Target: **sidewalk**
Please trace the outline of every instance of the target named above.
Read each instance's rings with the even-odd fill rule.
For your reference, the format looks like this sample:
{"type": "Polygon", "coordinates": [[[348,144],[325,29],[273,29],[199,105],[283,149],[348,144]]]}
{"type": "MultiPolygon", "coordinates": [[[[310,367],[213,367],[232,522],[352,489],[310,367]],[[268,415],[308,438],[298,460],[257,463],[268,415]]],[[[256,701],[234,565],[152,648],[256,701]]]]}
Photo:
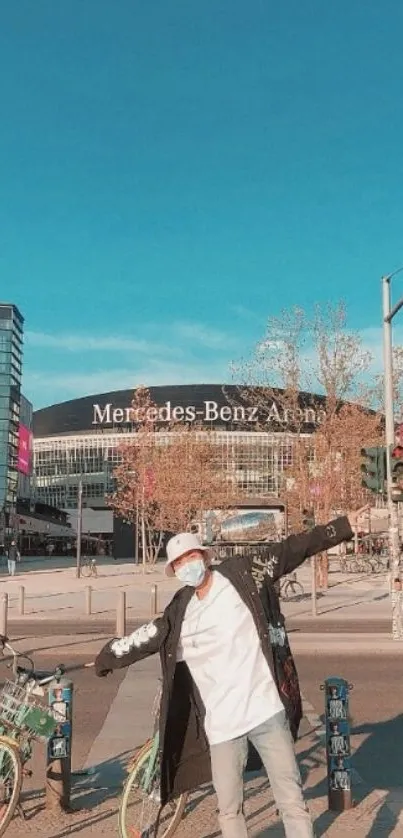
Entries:
{"type": "MultiPolygon", "coordinates": [[[[98,564],[98,578],[77,579],[75,567],[43,568],[36,569],[33,562],[21,565],[17,576],[13,578],[6,576],[0,579],[1,592],[9,594],[9,620],[54,620],[58,617],[64,621],[78,621],[86,619],[86,588],[92,587],[92,613],[94,621],[98,619],[114,622],[119,593],[126,591],[127,615],[129,620],[148,620],[153,614],[153,586],[157,586],[157,611],[162,611],[178,588],[177,580],[167,578],[161,565],[148,569],[145,575],[140,568],[128,563],[104,562],[98,564]],[[19,613],[19,594],[21,585],[25,590],[25,614],[21,617],[19,613]]],[[[331,572],[329,590],[318,595],[317,610],[320,621],[324,623],[338,619],[368,621],[375,624],[381,620],[387,621],[392,617],[387,575],[375,576],[357,576],[331,572]]],[[[305,594],[300,600],[282,601],[282,611],[289,620],[297,618],[305,623],[313,620],[310,594],[311,574],[309,562],[298,569],[298,578],[304,588],[305,594]]]]}

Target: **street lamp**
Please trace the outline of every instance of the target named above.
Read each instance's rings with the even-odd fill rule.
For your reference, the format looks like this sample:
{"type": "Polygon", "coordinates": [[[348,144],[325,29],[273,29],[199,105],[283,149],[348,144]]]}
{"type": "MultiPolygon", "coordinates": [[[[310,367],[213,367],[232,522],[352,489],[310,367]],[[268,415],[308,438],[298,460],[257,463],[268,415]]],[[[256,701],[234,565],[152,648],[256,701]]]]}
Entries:
{"type": "MultiPolygon", "coordinates": [[[[382,278],[383,324],[384,378],[385,439],[386,445],[386,457],[387,497],[389,517],[389,537],[390,555],[391,589],[393,590],[395,579],[399,578],[400,568],[400,553],[398,507],[393,498],[393,481],[391,455],[395,442],[394,399],[392,328],[392,319],[403,306],[403,296],[392,309],[391,304],[391,279],[403,271],[403,266],[382,278]]],[[[392,629],[393,639],[403,639],[403,634],[398,612],[400,608],[400,597],[393,597],[392,601],[393,616],[392,629]]]]}
{"type": "Polygon", "coordinates": [[[83,486],[82,476],[80,476],[78,488],[77,522],[77,532],[76,555],[76,577],[79,578],[81,577],[81,559],[82,525],[82,508],[83,486]]]}

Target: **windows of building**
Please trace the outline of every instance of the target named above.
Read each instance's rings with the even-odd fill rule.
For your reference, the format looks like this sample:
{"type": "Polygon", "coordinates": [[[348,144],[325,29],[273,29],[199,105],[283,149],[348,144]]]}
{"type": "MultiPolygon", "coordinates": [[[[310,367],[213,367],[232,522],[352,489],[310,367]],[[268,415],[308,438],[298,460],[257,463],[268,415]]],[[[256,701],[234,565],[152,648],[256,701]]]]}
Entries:
{"type": "MultiPolygon", "coordinates": [[[[83,483],[83,499],[87,504],[102,499],[113,490],[113,471],[119,460],[118,446],[122,441],[122,435],[113,432],[101,434],[86,434],[34,440],[34,461],[38,499],[64,509],[77,508],[79,478],[83,483]]],[[[280,495],[285,471],[292,463],[293,440],[289,434],[265,432],[243,432],[215,431],[214,436],[221,466],[242,494],[253,496],[280,495]]],[[[169,435],[161,433],[161,443],[169,443],[169,435]]]]}

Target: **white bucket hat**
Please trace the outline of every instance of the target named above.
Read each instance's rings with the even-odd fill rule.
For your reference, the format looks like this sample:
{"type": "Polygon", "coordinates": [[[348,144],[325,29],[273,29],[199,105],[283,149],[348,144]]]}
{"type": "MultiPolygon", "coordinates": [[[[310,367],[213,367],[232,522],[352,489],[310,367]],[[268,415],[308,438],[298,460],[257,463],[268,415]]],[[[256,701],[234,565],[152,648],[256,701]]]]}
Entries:
{"type": "Polygon", "coordinates": [[[179,533],[170,539],[167,544],[167,560],[165,566],[165,572],[167,576],[175,576],[172,566],[173,562],[185,554],[194,550],[209,553],[210,551],[208,547],[202,545],[198,536],[193,533],[179,533]]]}

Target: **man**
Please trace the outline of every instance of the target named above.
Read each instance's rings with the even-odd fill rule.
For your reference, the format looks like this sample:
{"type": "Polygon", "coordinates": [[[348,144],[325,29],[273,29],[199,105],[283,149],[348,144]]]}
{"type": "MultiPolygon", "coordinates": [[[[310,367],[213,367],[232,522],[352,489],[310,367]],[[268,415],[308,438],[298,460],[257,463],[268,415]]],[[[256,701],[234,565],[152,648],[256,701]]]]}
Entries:
{"type": "Polygon", "coordinates": [[[12,540],[7,554],[8,558],[8,569],[9,575],[14,576],[16,571],[16,563],[20,558],[20,556],[15,540],[12,540]]]}
{"type": "Polygon", "coordinates": [[[332,756],[344,756],[349,754],[349,747],[347,738],[340,729],[340,726],[338,722],[330,722],[330,730],[329,747],[329,751],[332,756]]]}
{"type": "Polygon", "coordinates": [[[250,756],[256,758],[257,751],[268,774],[277,806],[281,813],[287,838],[313,838],[311,819],[303,801],[300,776],[295,757],[292,738],[297,736],[302,710],[298,680],[274,585],[279,578],[293,571],[307,558],[351,538],[360,512],[266,546],[263,554],[230,558],[211,568],[208,551],[193,533],[182,533],[172,538],[167,545],[166,573],[185,584],[174,596],[163,615],[124,638],[112,640],[100,652],[95,663],[97,675],[102,676],[115,669],[124,667],[158,651],[161,658],[163,681],[160,720],[161,798],[162,804],[186,791],[212,780],[218,797],[220,827],[224,838],[247,838],[247,828],[243,813],[243,771],[247,764],[248,744],[253,745],[250,756]]]}
{"type": "Polygon", "coordinates": [[[337,720],[341,719],[343,720],[347,719],[346,706],[346,701],[339,695],[338,686],[332,685],[329,690],[328,707],[328,714],[329,718],[333,720],[337,720]]]}
{"type": "Polygon", "coordinates": [[[338,757],[332,761],[332,765],[330,774],[331,784],[331,788],[335,790],[341,790],[348,791],[351,787],[351,772],[347,767],[345,759],[342,757],[338,757]]]}

